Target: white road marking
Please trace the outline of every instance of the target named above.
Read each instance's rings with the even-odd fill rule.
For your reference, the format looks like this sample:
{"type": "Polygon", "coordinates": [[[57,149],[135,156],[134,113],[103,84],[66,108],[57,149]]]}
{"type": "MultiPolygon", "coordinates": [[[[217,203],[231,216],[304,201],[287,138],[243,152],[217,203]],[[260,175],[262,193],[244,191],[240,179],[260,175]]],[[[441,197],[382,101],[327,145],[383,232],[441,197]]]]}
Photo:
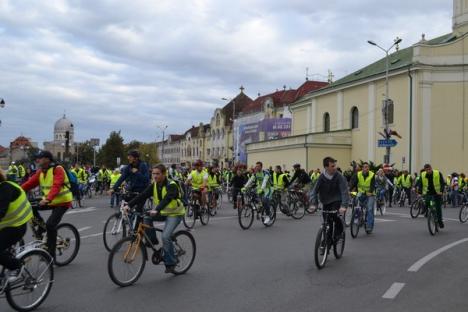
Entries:
{"type": "Polygon", "coordinates": [[[391,285],[391,286],[384,294],[382,297],[382,298],[387,299],[394,299],[402,289],[405,285],[405,283],[400,283],[396,282],[391,285]]]}
{"type": "Polygon", "coordinates": [[[468,242],[468,238],[463,238],[465,239],[462,239],[442,247],[436,250],[425,256],[413,264],[408,270],[410,272],[416,272],[428,262],[430,261],[437,256],[451,248],[463,243],[468,242]]]}
{"type": "Polygon", "coordinates": [[[85,227],[78,229],[78,232],[81,232],[87,230],[91,228],[91,226],[86,226],[88,227],[85,227]]]}
{"type": "Polygon", "coordinates": [[[410,218],[412,217],[408,214],[398,213],[387,212],[384,214],[393,215],[405,217],[410,218]]]}
{"type": "Polygon", "coordinates": [[[84,239],[94,237],[100,236],[103,234],[101,233],[94,233],[96,234],[92,234],[84,236],[80,236],[81,239],[84,239]]]}
{"type": "Polygon", "coordinates": [[[70,210],[72,211],[67,212],[67,215],[80,213],[91,212],[96,210],[96,208],[94,207],[90,207],[88,208],[76,209],[70,210]]]}
{"type": "Polygon", "coordinates": [[[375,218],[374,220],[377,222],[396,222],[397,220],[384,219],[380,218],[375,218]]]}

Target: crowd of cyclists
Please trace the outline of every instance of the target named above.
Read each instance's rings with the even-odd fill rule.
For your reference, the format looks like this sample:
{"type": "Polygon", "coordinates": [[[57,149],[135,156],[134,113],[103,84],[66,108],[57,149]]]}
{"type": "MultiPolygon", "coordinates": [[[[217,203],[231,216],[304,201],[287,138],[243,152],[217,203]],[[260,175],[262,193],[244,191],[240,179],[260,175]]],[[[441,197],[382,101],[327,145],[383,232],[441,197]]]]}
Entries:
{"type": "MultiPolygon", "coordinates": [[[[69,168],[56,163],[51,152],[43,151],[36,156],[35,163],[29,166],[12,163],[5,174],[0,173],[0,263],[3,267],[0,292],[9,284],[13,284],[24,276],[24,266],[16,257],[12,247],[22,240],[28,223],[33,218],[43,223],[47,236],[44,248],[54,262],[56,255],[57,227],[65,213],[77,202],[80,207],[83,199],[98,194],[110,194],[109,207],[121,207],[126,213],[133,210],[142,213],[150,200],[149,210],[142,221],[146,226],[145,232],[152,245],[157,241],[156,232],[151,229],[154,220],[166,222],[162,231],[163,259],[167,273],[175,273],[177,261],[174,244],[171,237],[178,226],[185,218],[201,216],[192,208],[194,202],[213,216],[221,206],[222,196],[226,194],[234,209],[238,209],[239,223],[245,212],[245,208],[254,202],[261,207],[263,224],[268,227],[274,224],[278,207],[286,216],[292,214],[290,206],[300,207],[310,213],[321,210],[333,229],[333,242],[344,241],[344,230],[347,224],[346,215],[356,204],[366,208],[365,226],[368,234],[374,232],[374,215],[377,208],[384,212],[386,207],[411,205],[418,200],[435,207],[436,221],[439,228],[444,228],[442,206],[450,205],[454,207],[467,204],[468,178],[462,173],[452,173],[446,177],[427,163],[419,172],[412,175],[406,170],[398,171],[387,164],[373,169],[366,161],[343,173],[337,165],[337,161],[331,157],[323,158],[323,167],[307,172],[297,163],[289,171],[279,165],[265,169],[260,161],[250,168],[240,163],[230,168],[221,168],[216,165],[208,166],[199,159],[190,166],[174,164],[168,168],[161,164],[151,167],[141,159],[138,151],[129,151],[128,156],[128,165],[113,169],[75,164],[69,168]],[[43,209],[50,209],[51,213],[47,220],[43,219],[38,211],[43,209]],[[30,201],[38,203],[31,207],[30,201]]],[[[348,223],[354,223],[354,213],[348,223]]],[[[320,245],[322,255],[325,247],[320,245]]]]}

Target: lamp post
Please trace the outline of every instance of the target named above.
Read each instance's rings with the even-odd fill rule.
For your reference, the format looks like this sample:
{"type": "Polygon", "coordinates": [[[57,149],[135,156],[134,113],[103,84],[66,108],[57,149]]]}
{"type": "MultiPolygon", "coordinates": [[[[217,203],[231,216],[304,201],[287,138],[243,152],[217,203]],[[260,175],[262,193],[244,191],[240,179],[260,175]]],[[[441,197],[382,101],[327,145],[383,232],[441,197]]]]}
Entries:
{"type": "Polygon", "coordinates": [[[162,132],[162,139],[161,156],[162,159],[161,160],[164,165],[164,146],[165,134],[165,130],[169,127],[166,125],[159,125],[157,126],[162,132]]]}
{"type": "MultiPolygon", "coordinates": [[[[375,46],[382,50],[386,55],[386,63],[385,86],[385,98],[382,110],[383,110],[384,116],[385,135],[389,138],[389,131],[388,108],[390,99],[389,98],[389,53],[393,47],[401,43],[402,39],[397,37],[395,38],[393,44],[387,49],[384,48],[372,41],[366,41],[371,45],[375,46]]],[[[390,164],[390,157],[391,147],[387,146],[386,149],[386,153],[384,156],[384,163],[390,164]]]]}
{"type": "MultiPolygon", "coordinates": [[[[0,108],[4,108],[6,104],[3,98],[0,98],[0,108]]],[[[1,119],[0,121],[0,127],[1,125],[1,119]]]]}

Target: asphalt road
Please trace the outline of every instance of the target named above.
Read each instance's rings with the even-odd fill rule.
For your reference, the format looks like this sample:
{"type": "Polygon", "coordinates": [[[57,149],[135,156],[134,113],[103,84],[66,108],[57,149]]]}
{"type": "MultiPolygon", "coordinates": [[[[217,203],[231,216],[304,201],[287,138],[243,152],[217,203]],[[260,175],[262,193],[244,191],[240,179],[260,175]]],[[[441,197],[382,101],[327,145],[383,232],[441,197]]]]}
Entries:
{"type": "MultiPolygon", "coordinates": [[[[102,233],[104,222],[113,211],[108,206],[108,196],[86,201],[87,208],[70,210],[64,217],[64,221],[71,222],[81,231],[81,248],[74,262],[65,267],[56,268],[55,282],[49,296],[39,310],[44,311],[218,311],[393,311],[467,311],[468,301],[465,290],[468,283],[468,273],[464,270],[468,254],[468,238],[468,225],[458,222],[458,209],[446,208],[444,212],[446,227],[436,236],[429,236],[425,218],[410,219],[408,208],[390,208],[384,217],[377,216],[374,234],[368,235],[361,231],[357,239],[352,239],[348,229],[343,259],[335,260],[332,255],[322,271],[315,267],[313,253],[315,237],[321,221],[319,215],[308,215],[297,221],[280,214],[272,228],[266,228],[257,220],[249,230],[242,230],[238,224],[236,211],[226,203],[218,215],[212,218],[207,226],[197,225],[192,232],[197,242],[197,254],[194,265],[186,275],[176,276],[164,273],[164,265],[156,266],[148,262],[142,277],[133,287],[121,288],[113,284],[107,273],[108,253],[103,246],[102,233]],[[446,246],[446,250],[438,250],[446,246]]],[[[6,302],[1,302],[0,311],[10,311],[6,302]]]]}

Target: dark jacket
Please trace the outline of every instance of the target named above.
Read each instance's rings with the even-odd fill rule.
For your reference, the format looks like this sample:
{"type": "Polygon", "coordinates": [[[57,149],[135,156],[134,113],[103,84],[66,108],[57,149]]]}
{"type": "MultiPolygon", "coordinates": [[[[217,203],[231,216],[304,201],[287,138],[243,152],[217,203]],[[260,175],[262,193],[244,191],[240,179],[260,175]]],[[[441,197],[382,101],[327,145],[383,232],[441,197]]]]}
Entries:
{"type": "Polygon", "coordinates": [[[127,182],[129,188],[127,189],[131,192],[143,192],[150,182],[149,171],[148,165],[144,162],[140,161],[135,165],[132,164],[125,166],[121,175],[121,176],[115,184],[113,188],[114,191],[117,192],[123,182],[127,182]],[[133,167],[139,170],[134,173],[132,171],[133,167]]]}
{"type": "Polygon", "coordinates": [[[341,202],[341,206],[347,207],[349,203],[349,194],[347,182],[344,176],[340,173],[336,171],[331,180],[325,177],[324,173],[320,174],[320,175],[311,193],[311,202],[316,205],[318,204],[318,199],[324,205],[336,202],[341,202]]]}
{"type": "Polygon", "coordinates": [[[289,184],[293,184],[295,182],[300,184],[304,186],[305,185],[311,182],[311,180],[310,176],[306,173],[304,169],[301,169],[297,171],[296,170],[289,184]]]}
{"type": "Polygon", "coordinates": [[[9,206],[11,202],[15,201],[21,194],[20,190],[19,190],[10,184],[11,183],[3,182],[5,183],[0,183],[0,221],[5,216],[9,206]]]}

